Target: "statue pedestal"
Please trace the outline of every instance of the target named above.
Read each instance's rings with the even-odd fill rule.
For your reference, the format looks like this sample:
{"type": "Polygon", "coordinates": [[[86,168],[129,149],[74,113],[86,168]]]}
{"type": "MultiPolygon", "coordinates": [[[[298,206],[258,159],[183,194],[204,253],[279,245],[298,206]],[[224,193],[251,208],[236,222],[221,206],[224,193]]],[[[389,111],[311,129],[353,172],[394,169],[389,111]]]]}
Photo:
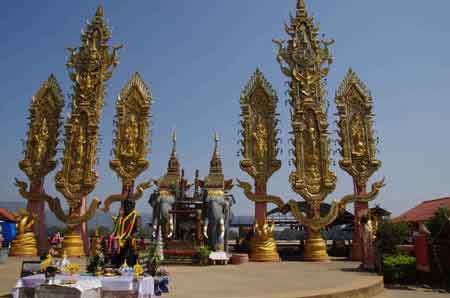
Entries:
{"type": "Polygon", "coordinates": [[[273,226],[270,228],[266,219],[259,222],[257,218],[257,224],[254,228],[254,235],[251,240],[250,247],[250,260],[257,262],[279,262],[280,258],[277,249],[276,241],[273,236],[273,226]]]}
{"type": "Polygon", "coordinates": [[[38,254],[38,247],[36,238],[34,233],[33,232],[29,232],[21,235],[17,235],[15,239],[11,242],[10,256],[15,256],[30,257],[37,256],[38,254]]]}
{"type": "Polygon", "coordinates": [[[62,246],[62,250],[66,252],[68,257],[80,257],[85,256],[84,247],[84,243],[79,232],[72,230],[65,235],[63,241],[62,246]]]}
{"type": "Polygon", "coordinates": [[[309,237],[306,241],[304,255],[303,260],[311,262],[325,262],[329,261],[329,257],[328,257],[326,244],[324,240],[321,236],[320,231],[309,231],[309,237]]]}
{"type": "Polygon", "coordinates": [[[276,240],[272,238],[267,240],[259,240],[253,239],[251,243],[250,254],[250,260],[254,262],[279,262],[280,258],[277,251],[276,240]]]}

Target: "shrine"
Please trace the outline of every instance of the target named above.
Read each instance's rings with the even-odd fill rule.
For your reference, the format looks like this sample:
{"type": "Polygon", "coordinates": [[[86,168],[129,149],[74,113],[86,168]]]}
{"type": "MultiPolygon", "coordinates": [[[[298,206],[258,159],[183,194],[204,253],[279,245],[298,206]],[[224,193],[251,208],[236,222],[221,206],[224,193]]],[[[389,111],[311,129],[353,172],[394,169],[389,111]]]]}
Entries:
{"type": "MultiPolygon", "coordinates": [[[[231,169],[223,164],[227,157],[221,154],[230,148],[228,134],[221,143],[218,133],[211,134],[207,148],[203,144],[201,154],[210,160],[196,166],[192,181],[184,167],[176,132],[155,140],[152,130],[155,118],[154,96],[142,73],[133,72],[115,97],[111,149],[101,142],[102,111],[106,101],[107,84],[119,68],[119,52],[123,45],[111,45],[112,33],[105,19],[103,7],[99,6],[81,34],[81,45],[68,49],[67,70],[71,85],[67,117],[62,116],[65,103],[64,93],[54,75],[50,75],[32,98],[29,108],[29,119],[23,159],[18,164],[28,180],[15,179],[16,190],[28,205],[15,216],[17,233],[9,248],[10,257],[42,258],[34,261],[39,268],[25,269],[28,261],[23,262],[21,275],[13,292],[20,297],[52,295],[58,291],[76,296],[121,297],[129,294],[133,297],[149,297],[169,292],[169,285],[178,281],[169,277],[172,269],[180,276],[201,276],[205,271],[199,265],[222,265],[210,269],[226,282],[234,279],[222,277],[229,272],[243,277],[234,284],[250,284],[258,279],[271,279],[283,289],[297,286],[294,280],[287,286],[286,281],[305,273],[305,280],[338,268],[348,286],[357,275],[344,266],[333,263],[336,256],[328,252],[346,245],[324,236],[329,229],[351,223],[351,244],[347,245],[351,260],[361,262],[360,271],[374,271],[374,235],[389,212],[379,207],[369,209],[369,203],[374,201],[385,186],[384,178],[369,185],[369,181],[382,164],[377,155],[378,142],[374,130],[373,98],[367,87],[353,69],[349,69],[335,96],[339,160],[338,166],[352,178],[351,194],[325,202],[335,192],[338,177],[333,167],[326,80],[334,60],[331,49],[335,41],[319,35],[320,29],[306,7],[304,0],[297,0],[295,12],[285,26],[286,40],[273,40],[276,52],[274,60],[285,80],[286,105],[289,112],[289,119],[281,119],[278,93],[269,78],[261,66],[242,76],[249,79],[239,94],[238,159],[232,166],[248,177],[236,179],[226,172],[231,169]],[[246,239],[232,239],[234,214],[238,193],[242,193],[254,212],[247,225],[246,239]],[[97,166],[100,153],[105,146],[111,153],[106,172],[111,171],[118,180],[108,185],[108,193],[102,198],[92,197],[102,174],[97,166]],[[46,207],[65,227],[64,233],[48,241],[45,223],[46,207]],[[303,238],[294,243],[280,239],[281,216],[287,216],[292,230],[302,229],[303,238]],[[154,169],[153,141],[172,143],[164,155],[161,173],[154,169]],[[98,226],[88,236],[88,222],[100,214],[111,220],[111,228],[102,234],[98,226]],[[275,195],[273,183],[280,175],[294,194],[275,195]],[[295,258],[284,258],[281,245],[295,246],[295,258]],[[289,122],[289,135],[285,136],[280,129],[280,120],[289,122]],[[54,189],[62,195],[62,200],[48,188],[54,170],[54,189]],[[289,153],[288,159],[281,155],[283,149],[289,153]],[[56,162],[61,146],[61,163],[56,162]],[[346,209],[352,203],[354,215],[346,209]],[[230,264],[239,265],[249,262],[246,266],[224,266],[230,264]],[[289,168],[289,175],[279,170],[289,168]],[[281,137],[287,137],[287,147],[281,137]]],[[[341,291],[342,295],[356,292],[378,294],[383,288],[383,278],[371,276],[357,289],[348,287],[341,291]]],[[[442,233],[448,236],[448,223],[442,233]]],[[[175,112],[172,121],[180,118],[175,112]]],[[[216,128],[209,125],[210,134],[216,128]]],[[[339,287],[338,280],[332,290],[339,287]]]]}

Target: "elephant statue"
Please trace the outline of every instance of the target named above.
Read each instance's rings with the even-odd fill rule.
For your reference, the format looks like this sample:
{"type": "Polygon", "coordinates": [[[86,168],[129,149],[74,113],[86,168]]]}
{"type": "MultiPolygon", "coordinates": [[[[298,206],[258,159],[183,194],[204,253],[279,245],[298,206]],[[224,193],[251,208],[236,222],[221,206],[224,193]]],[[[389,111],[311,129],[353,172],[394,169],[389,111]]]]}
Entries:
{"type": "Polygon", "coordinates": [[[163,237],[167,239],[172,237],[174,228],[173,225],[173,216],[170,212],[175,201],[175,197],[167,192],[165,192],[163,196],[161,196],[162,191],[156,190],[150,195],[149,203],[153,209],[152,224],[153,238],[155,239],[157,236],[157,232],[158,228],[162,229],[162,233],[163,237]]]}
{"type": "Polygon", "coordinates": [[[234,202],[234,198],[230,195],[222,192],[217,193],[214,191],[210,192],[206,189],[203,193],[206,212],[205,214],[203,230],[204,237],[206,238],[211,249],[215,251],[225,251],[225,244],[227,240],[227,233],[229,225],[230,215],[230,207],[234,202]]]}

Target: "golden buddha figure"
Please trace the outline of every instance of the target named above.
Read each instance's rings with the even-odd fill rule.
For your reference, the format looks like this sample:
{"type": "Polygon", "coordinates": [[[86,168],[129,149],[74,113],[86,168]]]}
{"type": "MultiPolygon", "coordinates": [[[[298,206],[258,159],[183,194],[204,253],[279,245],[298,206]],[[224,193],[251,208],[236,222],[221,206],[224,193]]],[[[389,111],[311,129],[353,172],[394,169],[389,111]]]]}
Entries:
{"type": "MultiPolygon", "coordinates": [[[[73,145],[72,157],[73,163],[73,168],[71,178],[71,183],[79,183],[82,179],[83,167],[83,160],[85,153],[86,140],[84,128],[80,125],[78,125],[78,132],[74,137],[75,139],[73,145]]],[[[75,124],[78,124],[78,120],[76,120],[75,124]]]]}
{"type": "Polygon", "coordinates": [[[36,163],[40,163],[44,160],[47,153],[47,142],[49,138],[49,134],[48,129],[46,118],[44,118],[42,122],[41,128],[39,130],[34,136],[34,143],[35,147],[34,160],[36,163]]]}
{"type": "Polygon", "coordinates": [[[130,159],[139,159],[138,145],[139,129],[138,123],[134,114],[131,115],[125,128],[124,129],[124,139],[122,145],[122,151],[121,153],[123,157],[130,159]]]}
{"type": "Polygon", "coordinates": [[[10,255],[15,256],[36,256],[38,252],[37,247],[37,241],[35,235],[32,231],[32,228],[35,222],[35,216],[31,214],[28,210],[20,208],[19,207],[18,214],[15,214],[16,220],[16,226],[17,234],[11,245],[11,250],[10,255]]]}
{"type": "Polygon", "coordinates": [[[253,136],[255,144],[255,156],[257,160],[261,163],[264,162],[266,156],[267,148],[267,131],[265,127],[260,118],[258,118],[256,126],[255,131],[253,134],[253,136]]]}
{"type": "Polygon", "coordinates": [[[306,146],[305,155],[306,179],[308,180],[309,184],[313,185],[317,185],[320,181],[320,177],[321,177],[320,173],[319,164],[320,159],[319,158],[319,149],[317,143],[317,133],[316,126],[312,115],[308,119],[306,123],[306,129],[305,148],[306,146]]]}
{"type": "Polygon", "coordinates": [[[356,114],[352,119],[351,125],[352,143],[352,154],[356,156],[361,156],[365,154],[366,152],[366,148],[364,138],[365,135],[364,130],[363,122],[361,116],[362,115],[356,114]]]}

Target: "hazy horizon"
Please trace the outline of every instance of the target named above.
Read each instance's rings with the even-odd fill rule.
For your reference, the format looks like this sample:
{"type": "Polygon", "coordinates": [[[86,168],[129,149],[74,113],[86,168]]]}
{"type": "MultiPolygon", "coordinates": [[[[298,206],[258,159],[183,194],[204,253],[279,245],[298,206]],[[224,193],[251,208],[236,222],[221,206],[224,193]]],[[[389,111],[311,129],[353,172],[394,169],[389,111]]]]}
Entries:
{"type": "MultiPolygon", "coordinates": [[[[285,104],[287,86],[276,60],[276,48],[271,39],[287,39],[283,24],[289,21],[289,13],[295,14],[295,0],[197,1],[155,1],[10,1],[4,4],[0,14],[0,30],[4,41],[0,53],[3,61],[0,76],[2,95],[0,110],[2,144],[0,154],[0,195],[2,201],[22,201],[13,183],[14,176],[26,180],[17,163],[23,158],[21,140],[26,138],[28,109],[32,97],[51,73],[55,75],[63,90],[68,104],[71,85],[65,66],[67,55],[65,48],[79,45],[80,31],[93,16],[98,5],[103,4],[106,18],[112,30],[111,46],[122,42],[125,47],[119,52],[120,63],[107,86],[101,124],[101,141],[97,171],[100,177],[96,188],[89,198],[97,196],[102,199],[121,190],[120,182],[109,167],[111,156],[115,102],[120,91],[136,71],[140,73],[153,94],[150,159],[150,168],[137,179],[137,183],[165,174],[170,150],[172,129],[177,130],[177,153],[188,178],[193,179],[195,168],[203,178],[207,174],[213,147],[213,134],[217,129],[220,139],[219,145],[225,177],[252,180],[239,169],[238,146],[239,114],[239,95],[258,66],[278,94],[281,125],[282,167],[269,182],[268,192],[282,197],[286,201],[301,198],[291,191],[288,177],[293,168],[288,163],[290,121],[288,108],[285,104]]],[[[448,155],[450,118],[449,82],[450,20],[446,15],[450,8],[450,1],[437,0],[431,5],[418,0],[405,1],[307,0],[308,10],[320,27],[320,32],[337,41],[331,50],[335,57],[327,82],[329,109],[330,136],[337,140],[334,94],[350,66],[367,85],[374,99],[375,128],[380,141],[378,158],[384,163],[371,182],[385,176],[387,185],[375,203],[397,215],[425,200],[448,196],[450,159],[448,155]]],[[[327,200],[354,192],[351,178],[336,165],[338,181],[336,190],[327,200]]],[[[233,209],[236,215],[253,214],[253,204],[236,188],[234,192],[239,202],[233,209]]],[[[49,194],[63,198],[54,188],[53,171],[46,179],[46,189],[49,194]]],[[[137,206],[149,211],[147,191],[137,206]]]]}

